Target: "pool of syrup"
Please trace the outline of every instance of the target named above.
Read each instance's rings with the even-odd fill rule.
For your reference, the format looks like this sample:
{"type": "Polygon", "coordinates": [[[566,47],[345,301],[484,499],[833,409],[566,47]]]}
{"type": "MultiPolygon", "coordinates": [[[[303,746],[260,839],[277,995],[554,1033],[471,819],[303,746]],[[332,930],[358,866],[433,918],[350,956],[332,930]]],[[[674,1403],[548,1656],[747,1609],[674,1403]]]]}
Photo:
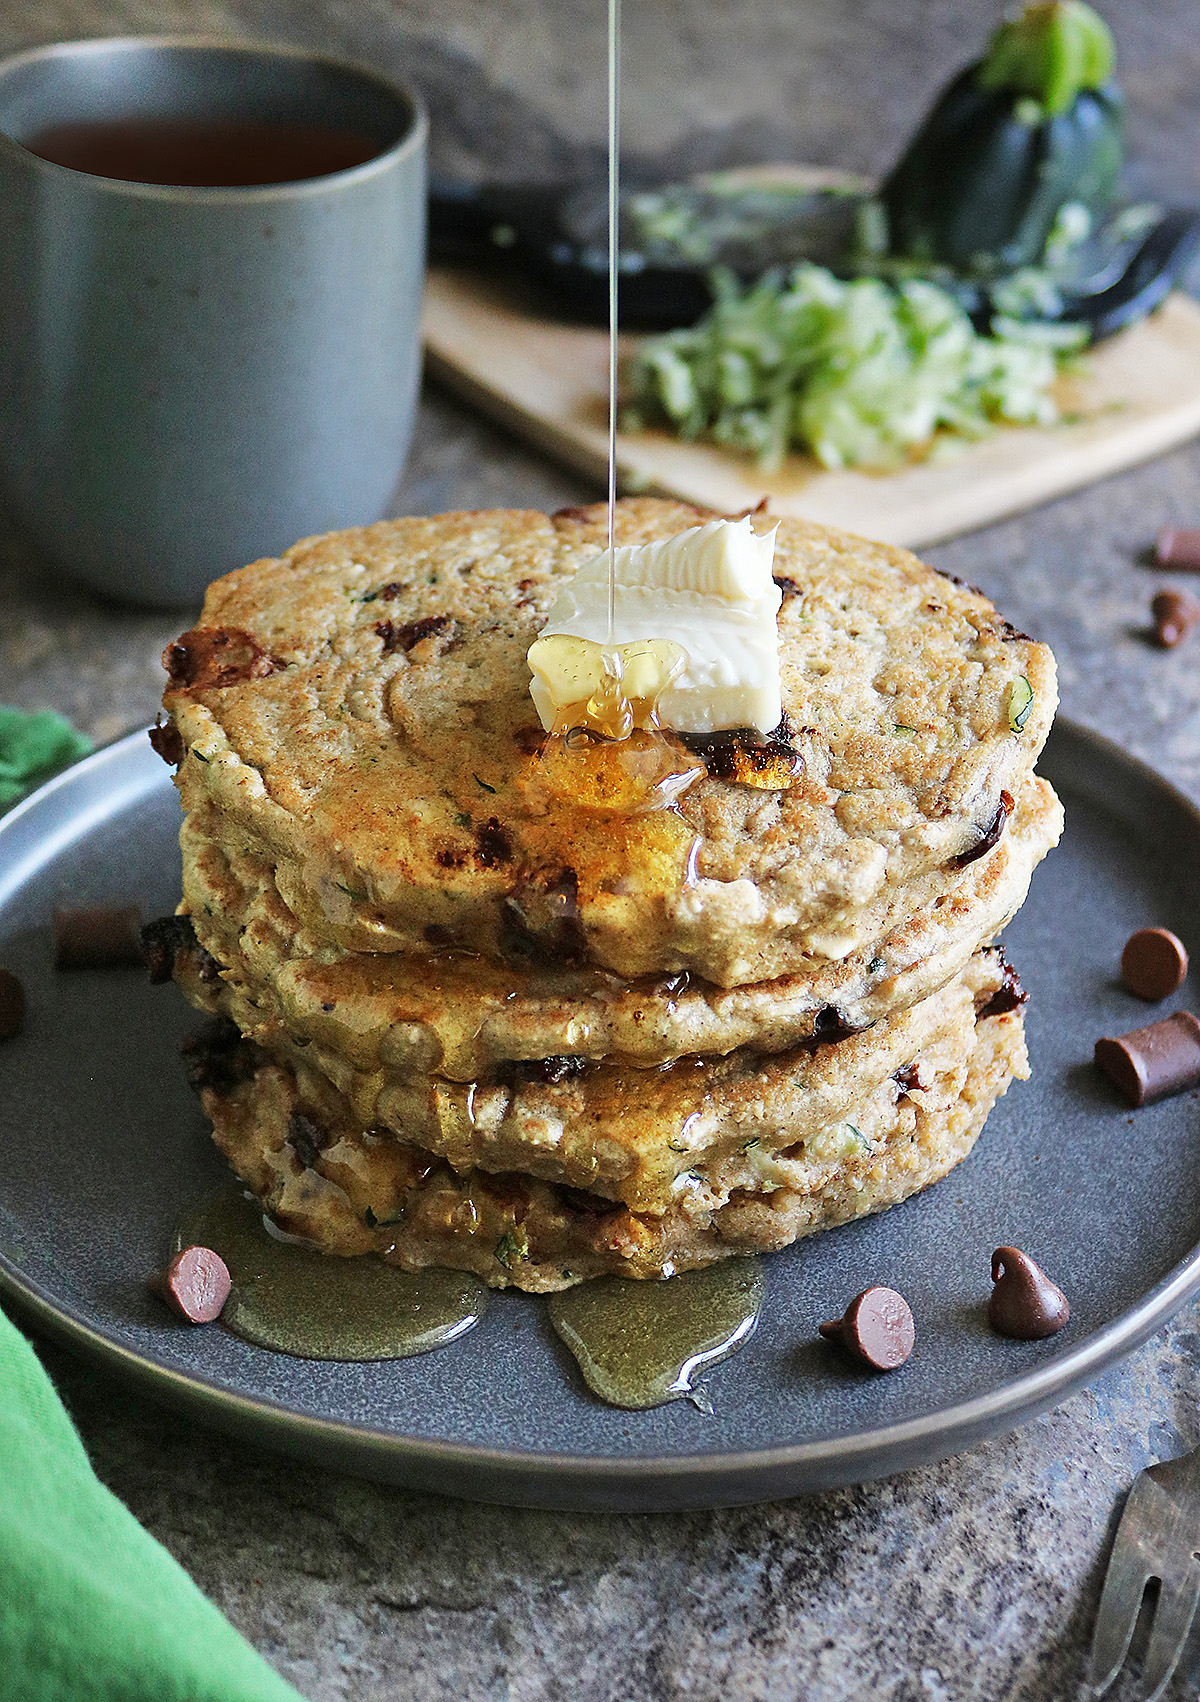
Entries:
{"type": "MultiPolygon", "coordinates": [[[[238,1183],[232,1181],[181,1214],[170,1251],[194,1244],[218,1251],[230,1271],[232,1290],[219,1322],[253,1345],[301,1358],[349,1362],[400,1359],[450,1345],[474,1328],[488,1307],[491,1291],[474,1275],[440,1268],[407,1273],[371,1255],[343,1258],[319,1253],[276,1229],[238,1183]]],[[[628,1409],[645,1409],[686,1397],[703,1410],[712,1410],[706,1392],[696,1386],[698,1377],[742,1346],[754,1331],[762,1303],[763,1280],[757,1259],[735,1259],[663,1282],[603,1278],[547,1297],[552,1325],[578,1362],[587,1386],[604,1402],[628,1409]]]]}
{"type": "Polygon", "coordinates": [[[450,1344],[474,1327],[487,1309],[491,1293],[477,1277],[439,1268],[410,1274],[373,1257],[342,1258],[317,1252],[268,1228],[260,1207],[233,1181],[184,1213],[176,1228],[171,1251],[200,1244],[218,1252],[229,1269],[233,1286],[220,1320],[233,1333],[258,1346],[308,1359],[354,1362],[405,1358],[450,1344]]]}

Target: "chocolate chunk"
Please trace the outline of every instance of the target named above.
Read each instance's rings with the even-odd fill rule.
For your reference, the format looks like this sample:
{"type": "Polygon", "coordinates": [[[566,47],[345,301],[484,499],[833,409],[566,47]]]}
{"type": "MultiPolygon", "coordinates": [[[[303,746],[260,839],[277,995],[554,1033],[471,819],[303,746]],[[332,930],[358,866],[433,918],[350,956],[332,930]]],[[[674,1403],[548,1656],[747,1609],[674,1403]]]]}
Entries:
{"type": "Polygon", "coordinates": [[[1164,528],[1158,534],[1156,546],[1156,560],[1160,565],[1180,571],[1191,571],[1200,572],[1200,529],[1164,528]]]}
{"type": "Polygon", "coordinates": [[[229,1270],[219,1255],[210,1248],[195,1245],[184,1249],[174,1256],[165,1270],[150,1278],[146,1285],[185,1321],[195,1324],[207,1324],[218,1318],[230,1294],[232,1285],[229,1270]]]}
{"type": "Polygon", "coordinates": [[[375,623],[374,630],[381,640],[384,656],[400,651],[406,654],[426,638],[448,632],[455,624],[452,617],[445,615],[433,615],[408,623],[397,623],[391,620],[386,620],[375,623]]]}
{"type": "Polygon", "coordinates": [[[527,725],[517,728],[513,734],[513,739],[519,751],[525,755],[533,755],[540,751],[548,736],[545,730],[539,723],[537,726],[527,725]]]}
{"type": "Polygon", "coordinates": [[[1137,996],[1149,1001],[1159,1001],[1169,996],[1181,986],[1188,972],[1188,953],[1183,944],[1173,932],[1164,928],[1152,927],[1136,931],[1127,942],[1121,956],[1121,970],[1126,987],[1137,996]]]}
{"type": "Polygon", "coordinates": [[[268,654],[256,638],[244,629],[199,627],[186,632],[163,651],[163,665],[170,679],[170,690],[194,690],[221,689],[268,676],[284,664],[268,654]]]}
{"type": "Polygon", "coordinates": [[[155,724],[148,729],[148,738],[153,749],[165,762],[178,768],[184,760],[186,752],[181,735],[175,725],[169,721],[164,723],[160,717],[156,717],[155,724]]]}
{"type": "Polygon", "coordinates": [[[1011,1246],[1000,1246],[992,1254],[991,1273],[994,1286],[988,1302],[988,1321],[997,1333],[1017,1340],[1039,1340],[1054,1334],[1067,1323],[1070,1313],[1069,1303],[1063,1293],[1028,1255],[1011,1246]]]}
{"type": "Polygon", "coordinates": [[[578,908],[578,877],[573,869],[565,868],[536,882],[527,883],[505,898],[502,907],[501,950],[510,961],[569,967],[579,964],[587,956],[587,939],[578,908]]]}
{"type": "Polygon", "coordinates": [[[226,1094],[239,1084],[252,1078],[266,1059],[257,1044],[244,1038],[231,1019],[222,1017],[209,1020],[200,1031],[183,1042],[180,1049],[189,1083],[196,1092],[207,1089],[226,1094]]]}
{"type": "Polygon", "coordinates": [[[1009,961],[1002,947],[996,946],[989,949],[997,955],[1002,974],[1001,986],[976,1009],[976,1021],[1007,1014],[1028,1002],[1029,995],[1022,985],[1016,970],[1009,961]]]}
{"type": "Polygon", "coordinates": [[[514,854],[512,842],[508,833],[496,816],[475,827],[475,861],[485,868],[495,868],[512,861],[514,854]]]}
{"type": "Polygon", "coordinates": [[[908,1094],[914,1091],[928,1091],[933,1084],[934,1078],[933,1071],[926,1060],[918,1059],[894,1072],[893,1077],[903,1094],[908,1094]]]}
{"type": "Polygon", "coordinates": [[[1155,640],[1160,647],[1173,648],[1187,638],[1200,622],[1200,602],[1188,594],[1172,590],[1163,590],[1151,599],[1151,612],[1155,625],[1155,640]]]}
{"type": "Polygon", "coordinates": [[[1002,835],[1008,818],[1014,807],[1012,795],[1005,790],[1001,790],[996,811],[986,827],[976,830],[980,835],[976,843],[953,859],[954,866],[964,867],[981,858],[995,846],[1002,835]]]}
{"type": "Polygon", "coordinates": [[[163,984],[172,978],[178,953],[199,950],[190,916],[182,915],[168,915],[156,919],[141,929],[140,938],[142,956],[152,984],[163,984]]]}
{"type": "Polygon", "coordinates": [[[556,1190],[566,1206],[577,1212],[589,1215],[602,1215],[624,1210],[621,1202],[566,1185],[560,1184],[556,1190]]]}
{"type": "Polygon", "coordinates": [[[77,910],[55,910],[53,920],[54,961],[57,969],[104,968],[139,965],[143,962],[141,938],[141,913],[136,905],[123,907],[103,906],[77,910]]]}
{"type": "Polygon", "coordinates": [[[835,1006],[828,1004],[821,1007],[814,1015],[811,1043],[814,1047],[829,1044],[835,1044],[860,1031],[848,1023],[844,1015],[835,1006]]]}
{"type": "Polygon", "coordinates": [[[710,734],[681,734],[681,739],[686,748],[702,758],[711,777],[764,790],[788,790],[804,775],[804,758],[791,742],[791,730],[785,719],[765,737],[754,728],[727,729],[710,734]]]}
{"type": "Polygon", "coordinates": [[[23,1025],[25,1002],[23,986],[16,976],[0,968],[0,1042],[13,1038],[20,1032],[23,1025]]]}
{"type": "Polygon", "coordinates": [[[289,1118],[288,1141],[299,1160],[308,1170],[316,1167],[320,1154],[328,1143],[328,1139],[318,1122],[303,1111],[294,1111],[289,1118]]]}
{"type": "Polygon", "coordinates": [[[510,1086],[522,1082],[542,1082],[556,1084],[571,1077],[579,1076],[586,1071],[588,1059],[575,1055],[553,1055],[544,1058],[525,1060],[506,1060],[497,1067],[497,1078],[510,1086]]]}
{"type": "Polygon", "coordinates": [[[905,1362],[912,1352],[915,1340],[914,1320],[908,1304],[896,1290],[876,1285],[860,1293],[851,1303],[843,1317],[820,1325],[820,1335],[826,1339],[839,1342],[852,1356],[878,1370],[893,1370],[905,1362]]]}
{"type": "Polygon", "coordinates": [[[1097,1067],[1119,1090],[1132,1106],[1141,1106],[1200,1084],[1200,1021],[1190,1012],[1180,1011],[1160,1021],[1117,1037],[1100,1038],[1095,1044],[1094,1060],[1097,1067]]]}

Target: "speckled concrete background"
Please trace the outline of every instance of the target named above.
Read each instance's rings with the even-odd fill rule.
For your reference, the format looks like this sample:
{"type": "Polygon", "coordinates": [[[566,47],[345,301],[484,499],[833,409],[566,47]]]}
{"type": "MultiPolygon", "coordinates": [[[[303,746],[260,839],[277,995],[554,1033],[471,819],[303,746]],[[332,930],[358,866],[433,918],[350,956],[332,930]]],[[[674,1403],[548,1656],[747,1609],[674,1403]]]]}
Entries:
{"type": "MultiPolygon", "coordinates": [[[[811,1500],[736,1511],[639,1519],[528,1513],[444,1503],[250,1455],[152,1410],[48,1348],[46,1355],[103,1476],[255,1643],[314,1702],[559,1702],[851,1702],[955,1702],[969,1697],[1055,1702],[1076,1695],[1108,1544],[1123,1491],[1144,1464],[1200,1444],[1200,1305],[1115,1371],[1025,1430],[931,1469],[811,1500]]],[[[630,55],[627,137],[644,158],[702,164],[776,155],[874,168],[886,161],[926,96],[999,12],[983,1],[728,0],[700,9],[662,0],[626,0],[630,55]]],[[[234,0],[42,0],[0,9],[0,47],[97,31],[214,28],[315,42],[410,69],[431,95],[440,165],[455,171],[585,169],[594,159],[602,112],[586,67],[600,53],[600,0],[526,0],[522,7],[471,0],[234,0]]],[[[1200,447],[1191,447],[1025,516],[929,552],[934,562],[983,586],[1017,624],[1052,642],[1061,660],[1064,709],[1149,759],[1200,799],[1200,639],[1172,654],[1146,643],[1148,596],[1163,581],[1137,559],[1161,523],[1200,523],[1200,447]]],[[[181,618],[130,613],[53,582],[12,533],[0,529],[0,700],[60,707],[101,740],[151,719],[160,688],[159,652],[181,618]]],[[[1109,4],[1123,52],[1139,190],[1200,199],[1200,10],[1194,0],[1109,4]]],[[[551,507],[595,494],[434,393],[427,396],[398,512],[508,504],[551,507]]],[[[1168,1695],[1179,1702],[1200,1684],[1200,1648],[1168,1695]]]]}

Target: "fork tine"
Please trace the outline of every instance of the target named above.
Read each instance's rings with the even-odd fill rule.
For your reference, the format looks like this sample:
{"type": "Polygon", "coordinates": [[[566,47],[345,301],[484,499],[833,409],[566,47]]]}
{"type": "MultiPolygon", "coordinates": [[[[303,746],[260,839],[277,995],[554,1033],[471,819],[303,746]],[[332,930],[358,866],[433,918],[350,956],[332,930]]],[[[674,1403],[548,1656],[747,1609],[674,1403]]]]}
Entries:
{"type": "Polygon", "coordinates": [[[1163,1580],[1143,1668],[1144,1702],[1157,1702],[1171,1679],[1180,1658],[1200,1600],[1200,1571],[1194,1566],[1181,1578],[1172,1578],[1170,1586],[1163,1580]]]}
{"type": "Polygon", "coordinates": [[[1099,1604],[1087,1682],[1090,1694],[1099,1697],[1112,1685],[1125,1659],[1135,1630],[1147,1581],[1157,1574],[1152,1560],[1148,1514],[1158,1488],[1144,1473],[1135,1480],[1117,1530],[1099,1604]]]}

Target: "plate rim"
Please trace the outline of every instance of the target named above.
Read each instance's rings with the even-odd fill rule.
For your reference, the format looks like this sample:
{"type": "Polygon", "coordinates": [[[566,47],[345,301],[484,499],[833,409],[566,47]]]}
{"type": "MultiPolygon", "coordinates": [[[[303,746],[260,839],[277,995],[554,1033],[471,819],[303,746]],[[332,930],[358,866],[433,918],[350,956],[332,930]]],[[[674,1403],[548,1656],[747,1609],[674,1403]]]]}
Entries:
{"type": "MultiPolygon", "coordinates": [[[[1057,1403],[1140,1346],[1200,1290],[1200,1240],[1138,1303],[1056,1356],[975,1397],[881,1427],[831,1437],[733,1453],[586,1455],[480,1445],[413,1436],[307,1412],[210,1378],[171,1367],[99,1330],[0,1250],[0,1299],[39,1330],[168,1406],[182,1408],[216,1428],[266,1441],[273,1449],[331,1460],[342,1469],[423,1489],[481,1500],[548,1508],[606,1507],[645,1512],[742,1504],[864,1481],[948,1457],[986,1436],[1011,1429],[1057,1403]]],[[[154,791],[157,757],[137,730],[83,759],[36,790],[0,819],[0,853],[15,832],[20,843],[37,825],[37,815],[110,766],[154,791]]],[[[1200,837],[1200,806],[1145,761],[1084,724],[1059,716],[1050,737],[1091,749],[1101,764],[1124,767],[1188,817],[1200,837]]],[[[108,793],[112,814],[140,790],[129,783],[108,793]]]]}

